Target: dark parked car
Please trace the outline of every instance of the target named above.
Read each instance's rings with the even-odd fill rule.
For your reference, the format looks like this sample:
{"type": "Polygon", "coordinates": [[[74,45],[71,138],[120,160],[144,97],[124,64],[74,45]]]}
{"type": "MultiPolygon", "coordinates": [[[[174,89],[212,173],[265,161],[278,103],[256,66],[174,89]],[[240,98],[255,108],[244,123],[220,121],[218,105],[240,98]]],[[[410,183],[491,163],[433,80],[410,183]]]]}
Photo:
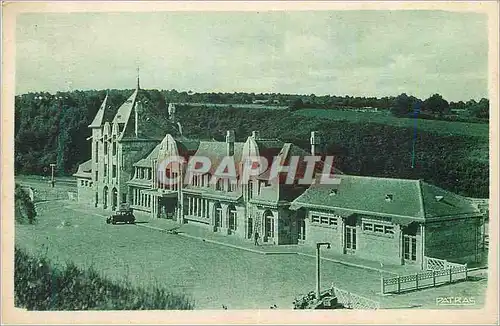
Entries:
{"type": "Polygon", "coordinates": [[[120,208],[120,209],[106,219],[106,223],[109,224],[115,224],[119,222],[127,224],[131,224],[135,223],[135,217],[131,208],[120,208]]]}

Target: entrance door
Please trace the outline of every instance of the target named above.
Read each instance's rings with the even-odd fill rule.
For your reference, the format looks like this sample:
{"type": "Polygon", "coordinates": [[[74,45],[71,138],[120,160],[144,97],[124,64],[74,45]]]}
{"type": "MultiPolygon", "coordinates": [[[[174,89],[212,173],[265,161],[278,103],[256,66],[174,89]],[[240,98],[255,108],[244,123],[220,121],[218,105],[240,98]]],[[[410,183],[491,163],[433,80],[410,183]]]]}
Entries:
{"type": "Polygon", "coordinates": [[[345,243],[346,253],[349,253],[354,254],[357,247],[357,243],[356,228],[355,226],[345,226],[345,235],[344,239],[345,243]]]}
{"type": "Polygon", "coordinates": [[[248,219],[247,237],[247,238],[252,239],[253,233],[253,219],[254,218],[250,217],[248,219]]]}
{"type": "Polygon", "coordinates": [[[270,242],[273,241],[274,237],[274,217],[270,211],[268,216],[266,213],[265,218],[265,230],[264,239],[262,239],[266,242],[270,242]]]}
{"type": "Polygon", "coordinates": [[[415,263],[417,259],[416,260],[417,254],[416,252],[417,248],[416,241],[416,237],[417,236],[404,234],[403,237],[403,250],[405,263],[415,263]]]}

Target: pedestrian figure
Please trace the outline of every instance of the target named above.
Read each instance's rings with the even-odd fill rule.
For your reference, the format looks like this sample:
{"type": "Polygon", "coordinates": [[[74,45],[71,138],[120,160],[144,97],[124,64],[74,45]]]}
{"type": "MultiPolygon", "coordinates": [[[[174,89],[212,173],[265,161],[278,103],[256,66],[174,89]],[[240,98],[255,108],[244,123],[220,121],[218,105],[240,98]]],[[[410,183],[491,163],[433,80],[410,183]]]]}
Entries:
{"type": "Polygon", "coordinates": [[[255,232],[254,237],[254,245],[258,246],[258,241],[260,237],[258,232],[255,232]]]}

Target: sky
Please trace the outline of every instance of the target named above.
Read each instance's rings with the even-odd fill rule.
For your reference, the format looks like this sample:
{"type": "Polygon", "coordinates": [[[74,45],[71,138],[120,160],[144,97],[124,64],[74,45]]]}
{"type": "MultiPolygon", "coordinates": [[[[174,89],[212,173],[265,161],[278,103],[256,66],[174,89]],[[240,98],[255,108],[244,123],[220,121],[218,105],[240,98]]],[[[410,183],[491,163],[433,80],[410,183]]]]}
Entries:
{"type": "Polygon", "coordinates": [[[488,49],[487,16],[483,14],[434,11],[357,11],[201,12],[81,13],[26,13],[18,16],[16,30],[16,95],[36,90],[52,92],[92,89],[130,89],[135,87],[138,66],[140,70],[141,89],[171,89],[199,92],[239,92],[366,96],[395,96],[404,92],[424,99],[437,92],[450,101],[488,98],[488,49]]]}

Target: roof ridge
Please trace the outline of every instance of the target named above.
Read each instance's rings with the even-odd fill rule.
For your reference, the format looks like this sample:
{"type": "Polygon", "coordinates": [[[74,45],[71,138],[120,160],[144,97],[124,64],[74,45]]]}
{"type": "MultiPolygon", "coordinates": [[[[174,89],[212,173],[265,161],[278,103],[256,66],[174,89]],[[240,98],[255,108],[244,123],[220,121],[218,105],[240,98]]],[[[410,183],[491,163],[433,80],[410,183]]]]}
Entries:
{"type": "Polygon", "coordinates": [[[108,92],[107,92],[105,97],[100,106],[94,118],[90,124],[89,127],[98,127],[102,126],[102,123],[104,119],[104,115],[106,108],[108,97],[109,96],[108,92]]]}

